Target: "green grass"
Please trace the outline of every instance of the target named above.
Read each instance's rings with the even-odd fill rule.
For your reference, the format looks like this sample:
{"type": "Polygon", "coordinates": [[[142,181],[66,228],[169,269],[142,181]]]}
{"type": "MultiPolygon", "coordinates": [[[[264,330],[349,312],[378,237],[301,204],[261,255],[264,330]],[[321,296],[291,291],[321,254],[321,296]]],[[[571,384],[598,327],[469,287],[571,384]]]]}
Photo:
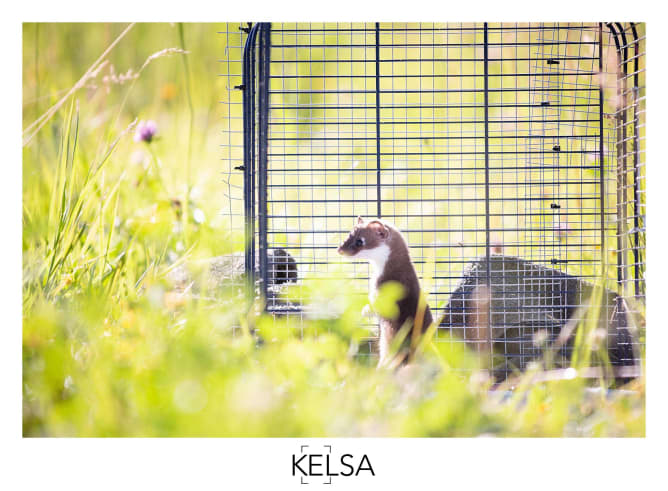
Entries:
{"type": "MultiPolygon", "coordinates": [[[[609,396],[590,390],[593,382],[580,378],[532,382],[541,367],[527,371],[511,393],[488,391],[492,382],[476,369],[479,361],[459,343],[428,343],[418,363],[397,373],[376,369],[354,354],[365,333],[359,314],[362,304],[337,280],[304,286],[299,295],[328,308],[330,315],[306,323],[302,331],[255,313],[257,308],[232,285],[213,298],[175,294],[166,276],[169,270],[186,259],[206,258],[237,250],[243,239],[231,233],[229,202],[222,193],[219,140],[224,124],[218,100],[227,92],[214,62],[225,51],[213,25],[136,24],[110,53],[99,74],[71,96],[23,149],[23,433],[27,436],[476,436],[645,436],[645,377],[634,382],[630,391],[609,396]],[[157,120],[160,137],[149,144],[132,141],[136,119],[157,120]],[[104,74],[138,72],[151,55],[167,48],[185,49],[152,60],[135,80],[105,83],[104,74]],[[257,332],[265,342],[259,344],[250,332],[257,332]]],[[[122,25],[62,24],[24,25],[24,129],[54,105],[126,27],[122,25]]],[[[595,350],[592,319],[577,331],[580,356],[573,363],[584,365],[595,350]]],[[[603,378],[592,385],[607,387],[603,378]]]]}

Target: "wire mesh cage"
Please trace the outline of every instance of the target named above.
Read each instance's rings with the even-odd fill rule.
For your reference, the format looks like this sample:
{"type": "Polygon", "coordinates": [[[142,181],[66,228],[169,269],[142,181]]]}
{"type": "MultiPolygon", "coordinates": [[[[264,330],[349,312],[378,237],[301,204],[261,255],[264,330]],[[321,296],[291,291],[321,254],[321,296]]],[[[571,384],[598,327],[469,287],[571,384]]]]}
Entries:
{"type": "MultiPolygon", "coordinates": [[[[645,254],[644,131],[645,97],[644,23],[428,24],[366,23],[259,23],[225,31],[234,38],[237,63],[226,70],[228,119],[243,112],[243,143],[225,143],[231,206],[243,219],[246,235],[245,264],[270,312],[298,325],[313,313],[299,298],[287,304],[274,291],[288,280],[302,286],[343,273],[358,292],[367,289],[369,265],[342,261],[335,248],[359,216],[388,219],[404,234],[440,334],[450,335],[489,355],[494,368],[504,374],[523,367],[538,355],[537,333],[554,343],[567,322],[580,318],[602,275],[606,276],[601,315],[614,345],[613,362],[622,365],[637,364],[642,341],[636,330],[644,298],[645,254]]],[[[567,361],[570,347],[565,344],[559,355],[567,361]]]]}

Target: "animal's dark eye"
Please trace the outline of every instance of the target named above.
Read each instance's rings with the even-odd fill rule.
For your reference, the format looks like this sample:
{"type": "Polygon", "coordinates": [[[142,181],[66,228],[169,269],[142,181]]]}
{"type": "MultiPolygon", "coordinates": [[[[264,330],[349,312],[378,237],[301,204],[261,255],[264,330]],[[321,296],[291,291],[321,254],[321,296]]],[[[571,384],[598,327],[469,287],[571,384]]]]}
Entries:
{"type": "Polygon", "coordinates": [[[356,238],[355,245],[357,247],[359,247],[363,246],[364,242],[363,239],[359,238],[357,240],[356,238]]]}

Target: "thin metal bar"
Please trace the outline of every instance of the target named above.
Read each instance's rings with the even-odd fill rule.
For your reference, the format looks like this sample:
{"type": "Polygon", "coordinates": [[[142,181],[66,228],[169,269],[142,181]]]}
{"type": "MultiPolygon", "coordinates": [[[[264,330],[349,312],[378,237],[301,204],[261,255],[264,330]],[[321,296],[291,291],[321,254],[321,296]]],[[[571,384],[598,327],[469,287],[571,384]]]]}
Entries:
{"type": "MultiPolygon", "coordinates": [[[[606,239],[605,216],[605,189],[604,146],[604,91],[602,83],[599,88],[599,180],[600,202],[600,226],[601,256],[602,274],[607,275],[607,258],[606,239]]],[[[603,43],[603,24],[599,23],[598,29],[599,41],[599,55],[598,64],[600,73],[603,73],[603,54],[604,50],[603,43]]]]}
{"type": "MultiPolygon", "coordinates": [[[[488,122],[491,124],[507,124],[512,123],[516,124],[541,123],[598,123],[598,119],[555,119],[515,120],[511,119],[505,120],[491,120],[487,121],[483,120],[461,120],[457,121],[449,120],[433,120],[431,124],[458,125],[469,125],[484,124],[488,122]]],[[[273,126],[297,126],[312,125],[316,123],[323,125],[374,125],[379,124],[374,120],[363,121],[351,120],[335,120],[331,121],[324,119],[312,118],[311,120],[301,121],[274,121],[269,124],[273,126]]],[[[411,121],[392,122],[386,121],[381,121],[380,124],[385,125],[423,125],[424,123],[419,120],[413,120],[411,121]]]]}
{"type": "MultiPolygon", "coordinates": [[[[563,167],[558,165],[536,165],[532,166],[490,166],[490,170],[503,170],[507,171],[514,170],[521,170],[525,171],[536,170],[557,170],[563,167]]],[[[337,168],[314,167],[310,169],[311,172],[336,173],[346,172],[353,173],[361,173],[376,172],[375,167],[371,169],[361,169],[349,168],[347,169],[337,168]]],[[[432,167],[427,166],[423,167],[408,167],[401,169],[405,172],[436,171],[447,171],[448,167],[432,167]]],[[[291,168],[270,168],[267,172],[292,173],[298,173],[302,170],[291,168]]],[[[599,170],[601,165],[589,165],[585,166],[571,166],[570,169],[581,170],[599,170]]],[[[477,170],[477,167],[474,165],[470,167],[462,166],[460,170],[477,170]]],[[[454,174],[457,170],[451,170],[454,174]]]]}
{"type": "Polygon", "coordinates": [[[375,85],[376,95],[375,99],[376,119],[376,157],[377,165],[376,182],[377,204],[377,217],[382,218],[381,205],[381,156],[380,119],[380,104],[381,100],[380,85],[380,26],[378,22],[375,25],[375,38],[376,42],[375,47],[375,85]]]}
{"type": "Polygon", "coordinates": [[[484,89],[484,132],[485,136],[484,140],[485,168],[485,236],[486,270],[486,280],[487,290],[486,294],[489,298],[486,299],[487,311],[487,330],[486,335],[489,348],[489,355],[490,369],[494,369],[493,362],[493,348],[491,328],[492,316],[492,308],[491,295],[492,291],[491,272],[491,264],[490,260],[491,254],[490,225],[490,197],[489,140],[489,59],[488,32],[488,23],[484,22],[484,89]]]}
{"type": "MultiPolygon", "coordinates": [[[[452,249],[456,249],[460,250],[464,248],[475,249],[484,248],[486,244],[483,240],[479,242],[474,242],[463,245],[457,244],[438,244],[438,248],[452,249]]],[[[331,250],[331,246],[327,245],[312,245],[296,246],[290,245],[290,249],[297,250],[331,250]]],[[[566,243],[561,247],[577,249],[581,253],[583,246],[591,246],[589,252],[593,253],[598,249],[590,243],[581,243],[566,243]]],[[[520,245],[524,248],[528,248],[543,249],[545,246],[544,242],[523,242],[520,244],[506,244],[509,246],[520,245]]],[[[585,260],[570,259],[566,260],[551,260],[546,262],[553,264],[560,262],[586,262],[595,263],[598,261],[592,260],[585,260]]],[[[410,245],[411,249],[430,249],[435,246],[432,244],[423,244],[418,243],[410,245]]],[[[476,231],[483,232],[482,229],[476,231]]],[[[375,203],[375,200],[370,201],[375,203]]]]}
{"type": "MultiPolygon", "coordinates": [[[[515,31],[543,31],[547,30],[560,31],[576,30],[578,31],[587,30],[596,31],[596,24],[573,26],[556,24],[545,26],[520,26],[506,27],[502,25],[497,27],[489,27],[488,31],[497,31],[501,32],[510,30],[515,31]]],[[[277,29],[275,32],[284,33],[313,33],[336,32],[345,32],[349,33],[360,32],[373,32],[372,28],[354,28],[350,27],[344,28],[314,28],[309,24],[308,28],[277,29]]],[[[435,32],[479,32],[482,30],[478,27],[469,27],[460,26],[456,27],[433,27],[428,30],[435,32]]],[[[423,26],[414,28],[405,26],[399,28],[391,27],[381,29],[381,32],[412,32],[424,30],[423,26]]]]}
{"type": "Polygon", "coordinates": [[[631,28],[634,39],[633,43],[634,47],[633,94],[633,164],[634,171],[633,173],[634,219],[634,244],[633,248],[634,262],[634,290],[635,296],[641,296],[640,268],[641,266],[640,253],[640,225],[639,221],[640,217],[640,161],[639,163],[640,153],[639,120],[639,68],[640,46],[638,35],[635,23],[630,23],[631,28]]]}
{"type": "MultiPolygon", "coordinates": [[[[385,218],[396,218],[400,217],[411,218],[418,218],[422,217],[429,218],[446,218],[450,216],[448,213],[438,214],[433,214],[427,213],[417,214],[413,213],[391,214],[386,213],[385,218]]],[[[600,211],[597,209],[591,212],[565,212],[561,214],[564,216],[587,217],[600,217],[600,211]]],[[[326,215],[313,213],[310,218],[346,218],[350,224],[354,216],[345,214],[328,214],[326,215]]],[[[516,217],[529,217],[552,216],[547,213],[535,212],[533,213],[517,213],[510,216],[516,217]]],[[[301,218],[301,215],[288,214],[274,215],[269,214],[267,218],[291,218],[296,219],[301,218]]],[[[463,213],[459,215],[464,218],[469,217],[483,217],[484,213],[477,214],[469,213],[463,213]]],[[[438,229],[438,231],[461,232],[468,230],[468,228],[461,228],[457,229],[438,229]]],[[[509,216],[508,214],[496,213],[490,213],[490,217],[500,217],[509,216]]],[[[607,213],[611,216],[614,216],[614,213],[607,213]]]]}
{"type": "MultiPolygon", "coordinates": [[[[356,90],[348,89],[326,90],[272,90],[270,94],[370,94],[374,94],[376,90],[356,90]]],[[[422,90],[390,90],[382,91],[387,94],[413,94],[428,93],[432,94],[447,93],[482,93],[481,89],[431,89],[426,91],[422,90]]],[[[555,88],[543,88],[539,90],[542,92],[555,92],[559,93],[574,92],[590,91],[594,92],[598,90],[596,85],[592,84],[584,88],[580,87],[576,88],[563,87],[555,88]]],[[[489,88],[487,92],[492,93],[532,92],[537,89],[531,88],[489,88]]]]}
{"type": "Polygon", "coordinates": [[[245,237],[245,272],[251,284],[255,282],[255,256],[254,251],[255,241],[254,224],[255,218],[254,207],[255,199],[254,184],[255,174],[254,170],[255,164],[255,148],[254,144],[255,126],[255,110],[254,106],[255,90],[255,39],[257,31],[257,24],[250,28],[246,41],[243,54],[244,66],[242,78],[243,100],[244,146],[244,181],[245,237]]]}
{"type": "Polygon", "coordinates": [[[613,23],[608,23],[606,27],[611,31],[614,42],[615,42],[617,63],[615,68],[617,81],[617,101],[615,106],[616,132],[616,169],[617,189],[616,193],[617,197],[616,210],[617,214],[616,219],[617,255],[617,281],[620,292],[622,294],[623,282],[622,272],[623,264],[623,248],[621,208],[623,200],[620,173],[621,165],[620,160],[622,152],[621,143],[623,138],[622,133],[621,116],[620,112],[621,104],[619,100],[621,97],[620,78],[621,76],[620,69],[622,61],[621,60],[620,42],[616,28],[613,23]]]}
{"type": "MultiPolygon", "coordinates": [[[[364,188],[375,187],[376,183],[319,183],[297,184],[290,183],[284,184],[271,184],[267,187],[280,188],[298,188],[302,187],[317,188],[350,188],[359,187],[364,188]]],[[[392,188],[443,187],[453,187],[472,186],[474,187],[486,185],[486,183],[473,183],[467,184],[447,182],[443,183],[423,184],[419,185],[408,183],[394,183],[392,188]]],[[[506,181],[494,184],[497,186],[508,186],[512,187],[521,186],[544,186],[544,181],[506,181]]],[[[582,180],[567,180],[555,181],[555,184],[565,185],[590,184],[594,185],[600,182],[594,179],[588,180],[582,180]]],[[[269,154],[271,157],[275,154],[269,154]]]]}
{"type": "MultiPolygon", "coordinates": [[[[320,110],[351,110],[355,109],[360,110],[364,110],[377,109],[376,106],[354,105],[330,105],[332,106],[321,105],[297,104],[299,105],[272,105],[270,109],[279,109],[284,110],[288,109],[297,110],[301,109],[320,110]]],[[[551,104],[547,105],[539,104],[490,104],[489,108],[543,108],[548,109],[561,108],[566,109],[571,108],[598,107],[598,104],[551,104]]],[[[474,109],[483,108],[482,105],[469,104],[465,105],[430,105],[426,104],[414,105],[405,105],[395,104],[392,109],[474,109]]]]}
{"type": "MultiPolygon", "coordinates": [[[[502,139],[556,139],[589,139],[598,140],[599,134],[593,134],[573,135],[563,134],[561,135],[493,135],[489,138],[493,140],[502,139]]],[[[317,135],[313,136],[303,136],[299,140],[320,141],[375,141],[376,137],[352,136],[322,136],[317,135]]],[[[475,140],[484,138],[483,136],[469,135],[460,135],[452,136],[435,134],[428,137],[432,140],[475,140]]],[[[423,140],[425,136],[415,136],[403,135],[398,137],[392,136],[381,136],[381,140],[423,140]]],[[[296,137],[274,137],[269,138],[270,141],[294,141],[296,137]]]]}
{"type": "MultiPolygon", "coordinates": [[[[492,197],[486,198],[465,197],[459,198],[444,198],[436,197],[432,198],[422,197],[414,198],[395,198],[392,202],[401,203],[418,203],[423,202],[427,203],[450,202],[455,203],[459,202],[463,203],[468,202],[508,202],[510,203],[518,201],[515,197],[499,198],[492,197]]],[[[293,199],[275,199],[271,202],[278,203],[354,203],[358,202],[363,203],[376,203],[376,199],[343,198],[334,198],[304,199],[295,198],[293,199]]],[[[568,196],[560,198],[561,201],[589,201],[593,200],[597,201],[601,200],[599,196],[568,196]]],[[[553,201],[552,197],[531,196],[523,199],[524,201],[547,202],[553,201]]]]}
{"type": "Polygon", "coordinates": [[[257,75],[256,77],[256,41],[259,24],[255,23],[248,34],[251,42],[250,51],[250,82],[249,89],[251,121],[250,146],[251,150],[250,173],[251,210],[250,235],[252,239],[250,242],[251,250],[250,254],[252,270],[253,288],[255,288],[257,279],[256,248],[256,205],[257,201],[256,186],[256,161],[257,157],[256,144],[256,126],[257,122],[256,103],[257,75]]]}
{"type": "MultiPolygon", "coordinates": [[[[478,47],[484,45],[480,43],[424,43],[398,43],[380,44],[379,47],[396,48],[411,48],[415,47],[419,48],[450,47],[478,47]]],[[[488,43],[491,47],[499,46],[503,47],[532,46],[569,45],[596,45],[594,41],[590,42],[576,41],[560,41],[546,42],[544,41],[540,43],[522,43],[518,42],[488,43]]],[[[375,46],[371,44],[361,43],[355,44],[339,44],[335,45],[329,44],[289,44],[273,45],[276,49],[287,48],[301,48],[305,47],[312,48],[327,48],[331,49],[340,48],[370,48],[375,46]]],[[[380,32],[380,29],[375,29],[376,34],[380,32]]]]}
{"type": "MultiPolygon", "coordinates": [[[[380,60],[380,62],[390,64],[412,62],[441,62],[445,63],[468,62],[475,62],[480,60],[473,58],[393,58],[386,60],[380,60]]],[[[535,61],[534,59],[528,58],[499,58],[487,60],[490,62],[517,61],[535,61]]],[[[588,57],[560,57],[557,61],[595,61],[595,59],[588,57]]],[[[350,59],[348,63],[360,63],[358,64],[372,63],[367,59],[350,59]]],[[[299,64],[312,62],[312,60],[298,60],[291,60],[290,63],[299,64]]],[[[338,63],[338,60],[320,59],[318,63],[338,63]]],[[[285,63],[285,60],[277,60],[273,63],[285,63]]],[[[554,59],[548,58],[537,61],[551,61],[554,59]]]]}
{"type": "Polygon", "coordinates": [[[261,279],[261,292],[263,298],[267,299],[268,278],[267,211],[267,186],[269,115],[270,59],[271,47],[271,23],[260,23],[258,62],[258,192],[258,222],[259,244],[259,263],[261,279]]]}
{"type": "MultiPolygon", "coordinates": [[[[598,72],[584,71],[570,71],[566,72],[532,73],[525,72],[509,73],[490,73],[489,77],[552,77],[556,75],[564,77],[571,76],[579,77],[580,76],[591,76],[598,75],[598,72]]],[[[280,75],[275,75],[271,78],[280,79],[334,79],[340,78],[353,79],[375,78],[377,75],[368,75],[354,74],[342,76],[340,75],[329,75],[325,74],[319,75],[303,75],[284,74],[280,75]]],[[[436,74],[430,75],[430,78],[454,78],[461,79],[482,77],[482,75],[470,73],[457,73],[455,74],[436,74]]],[[[418,74],[386,74],[380,76],[381,79],[404,78],[408,79],[424,77],[418,74]]]]}
{"type": "MultiPolygon", "coordinates": [[[[472,151],[468,152],[419,152],[387,152],[382,154],[388,156],[442,156],[449,155],[454,156],[481,155],[485,153],[472,151]]],[[[488,152],[494,155],[555,155],[554,150],[545,150],[541,151],[510,151],[488,152]]],[[[294,157],[305,156],[319,157],[331,155],[325,152],[318,153],[272,153],[271,156],[280,157],[294,157]]],[[[355,156],[359,157],[366,156],[374,156],[379,155],[375,152],[341,152],[338,156],[355,156]]],[[[560,151],[561,154],[588,154],[592,152],[585,150],[572,150],[568,151],[560,151]]],[[[377,164],[377,172],[380,173],[380,163],[377,164]]]]}
{"type": "MultiPolygon", "coordinates": [[[[621,172],[621,191],[622,199],[619,205],[621,213],[621,223],[622,227],[621,231],[622,241],[626,243],[627,237],[628,220],[627,197],[627,170],[628,166],[627,139],[627,111],[628,107],[626,101],[627,92],[628,56],[628,49],[625,31],[620,23],[616,23],[621,37],[622,45],[622,51],[620,51],[622,71],[618,73],[620,77],[619,83],[621,84],[620,93],[618,100],[621,119],[621,141],[622,151],[620,156],[621,172]]],[[[618,252],[618,258],[622,259],[621,268],[621,276],[624,287],[623,294],[626,295],[625,289],[628,279],[628,256],[623,245],[618,252]]]]}

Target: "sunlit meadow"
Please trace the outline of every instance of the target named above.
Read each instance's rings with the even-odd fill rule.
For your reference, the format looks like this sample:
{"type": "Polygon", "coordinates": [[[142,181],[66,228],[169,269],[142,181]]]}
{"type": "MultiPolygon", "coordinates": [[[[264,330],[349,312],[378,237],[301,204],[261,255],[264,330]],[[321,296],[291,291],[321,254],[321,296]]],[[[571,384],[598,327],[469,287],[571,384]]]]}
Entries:
{"type": "MultiPolygon", "coordinates": [[[[243,285],[230,283],[212,292],[176,291],[169,273],[181,265],[242,249],[241,226],[230,222],[238,212],[225,194],[224,175],[229,172],[220,145],[227,125],[221,100],[226,97],[226,64],[220,64],[228,37],[216,34],[226,27],[208,24],[24,24],[23,39],[23,434],[32,436],[645,436],[645,377],[609,394],[607,380],[568,376],[540,382],[541,365],[492,392],[492,381],[476,368],[479,361],[461,344],[424,342],[418,362],[397,371],[377,370],[356,353],[365,332],[360,298],[331,280],[300,293],[327,313],[298,332],[259,313],[261,309],[245,296],[243,285]]],[[[580,325],[578,341],[586,352],[597,350],[592,320],[580,325]]],[[[573,362],[578,369],[589,359],[585,356],[573,362]]]]}

